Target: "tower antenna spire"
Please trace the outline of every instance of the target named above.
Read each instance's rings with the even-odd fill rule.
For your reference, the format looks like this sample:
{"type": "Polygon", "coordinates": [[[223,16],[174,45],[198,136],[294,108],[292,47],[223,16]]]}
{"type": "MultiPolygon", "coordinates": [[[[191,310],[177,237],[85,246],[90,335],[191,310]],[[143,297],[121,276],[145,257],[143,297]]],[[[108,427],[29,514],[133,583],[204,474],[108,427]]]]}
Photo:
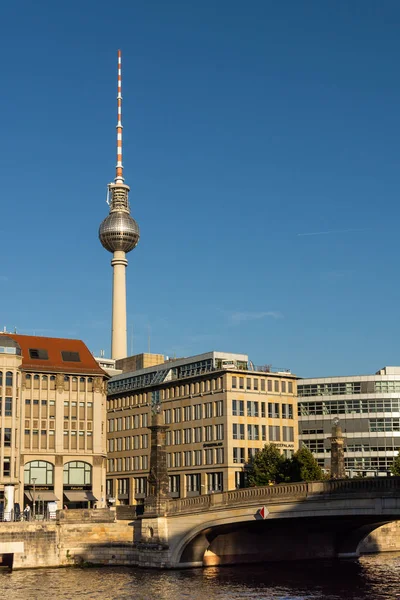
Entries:
{"type": "Polygon", "coordinates": [[[117,91],[117,127],[116,125],[117,133],[117,155],[116,174],[115,183],[123,183],[124,181],[123,175],[122,152],[122,128],[123,130],[122,121],[122,54],[121,50],[118,50],[118,68],[117,91]]]}

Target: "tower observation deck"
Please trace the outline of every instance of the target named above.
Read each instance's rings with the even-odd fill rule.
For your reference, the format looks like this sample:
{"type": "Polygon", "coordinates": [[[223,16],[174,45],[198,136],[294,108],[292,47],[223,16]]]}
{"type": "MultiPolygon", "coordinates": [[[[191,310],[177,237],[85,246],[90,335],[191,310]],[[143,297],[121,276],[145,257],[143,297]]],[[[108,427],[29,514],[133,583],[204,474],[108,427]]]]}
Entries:
{"type": "Polygon", "coordinates": [[[129,195],[130,188],[124,181],[123,175],[122,152],[122,86],[121,51],[118,50],[118,82],[117,105],[118,109],[117,130],[117,155],[116,176],[113,183],[108,184],[108,197],[107,201],[110,207],[109,215],[102,222],[99,229],[99,239],[104,248],[114,254],[110,264],[113,268],[112,315],[111,352],[112,359],[126,358],[127,354],[127,326],[126,303],[126,269],[128,262],[125,255],[135,248],[138,243],[140,235],[138,223],[130,216],[129,195]]]}

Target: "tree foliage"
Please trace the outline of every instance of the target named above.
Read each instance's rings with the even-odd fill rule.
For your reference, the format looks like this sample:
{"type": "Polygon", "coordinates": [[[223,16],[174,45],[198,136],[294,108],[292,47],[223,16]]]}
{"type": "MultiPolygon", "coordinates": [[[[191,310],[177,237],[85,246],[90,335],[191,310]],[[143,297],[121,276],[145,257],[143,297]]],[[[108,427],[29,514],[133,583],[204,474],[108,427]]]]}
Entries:
{"type": "Polygon", "coordinates": [[[303,446],[294,454],[291,460],[291,481],[318,481],[324,478],[323,472],[312,453],[307,447],[303,446]]]}
{"type": "Polygon", "coordinates": [[[266,444],[263,449],[254,455],[250,463],[250,471],[248,481],[250,486],[260,486],[267,485],[271,483],[277,483],[284,481],[285,461],[275,444],[266,444]]]}
{"type": "Polygon", "coordinates": [[[393,463],[391,467],[391,471],[394,476],[400,476],[400,454],[398,454],[393,463]]]}
{"type": "Polygon", "coordinates": [[[303,447],[296,452],[292,458],[286,459],[274,444],[266,444],[263,449],[255,454],[249,464],[249,469],[248,484],[251,486],[260,486],[284,482],[311,481],[322,480],[324,476],[322,471],[312,453],[308,448],[303,447]]]}

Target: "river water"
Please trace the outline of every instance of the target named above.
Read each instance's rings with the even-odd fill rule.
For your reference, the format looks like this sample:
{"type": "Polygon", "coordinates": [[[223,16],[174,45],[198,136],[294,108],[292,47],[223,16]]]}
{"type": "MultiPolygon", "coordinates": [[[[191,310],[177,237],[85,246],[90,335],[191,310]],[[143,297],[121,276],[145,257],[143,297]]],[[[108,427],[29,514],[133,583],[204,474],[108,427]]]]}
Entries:
{"type": "Polygon", "coordinates": [[[277,563],[258,565],[238,565],[234,567],[216,567],[175,571],[157,571],[123,567],[43,569],[7,572],[2,570],[0,574],[0,586],[2,598],[9,600],[160,600],[381,600],[395,600],[400,593],[400,553],[384,553],[377,555],[366,555],[357,560],[329,560],[277,563]]]}

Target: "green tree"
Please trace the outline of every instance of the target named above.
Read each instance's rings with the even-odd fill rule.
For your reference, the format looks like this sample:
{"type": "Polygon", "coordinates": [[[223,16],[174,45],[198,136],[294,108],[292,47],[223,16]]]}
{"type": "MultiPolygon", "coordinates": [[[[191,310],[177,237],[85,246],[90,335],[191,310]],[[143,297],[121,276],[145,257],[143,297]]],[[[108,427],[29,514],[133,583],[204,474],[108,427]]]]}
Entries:
{"type": "Polygon", "coordinates": [[[290,479],[292,481],[316,481],[324,479],[323,472],[312,453],[307,447],[303,446],[294,454],[291,460],[290,479]]]}
{"type": "Polygon", "coordinates": [[[249,486],[263,486],[272,483],[278,483],[285,480],[285,465],[286,461],[274,444],[266,444],[263,449],[254,455],[250,463],[250,471],[248,479],[249,486]]]}
{"type": "Polygon", "coordinates": [[[393,463],[391,467],[391,471],[394,476],[400,476],[400,454],[398,454],[393,463]]]}

